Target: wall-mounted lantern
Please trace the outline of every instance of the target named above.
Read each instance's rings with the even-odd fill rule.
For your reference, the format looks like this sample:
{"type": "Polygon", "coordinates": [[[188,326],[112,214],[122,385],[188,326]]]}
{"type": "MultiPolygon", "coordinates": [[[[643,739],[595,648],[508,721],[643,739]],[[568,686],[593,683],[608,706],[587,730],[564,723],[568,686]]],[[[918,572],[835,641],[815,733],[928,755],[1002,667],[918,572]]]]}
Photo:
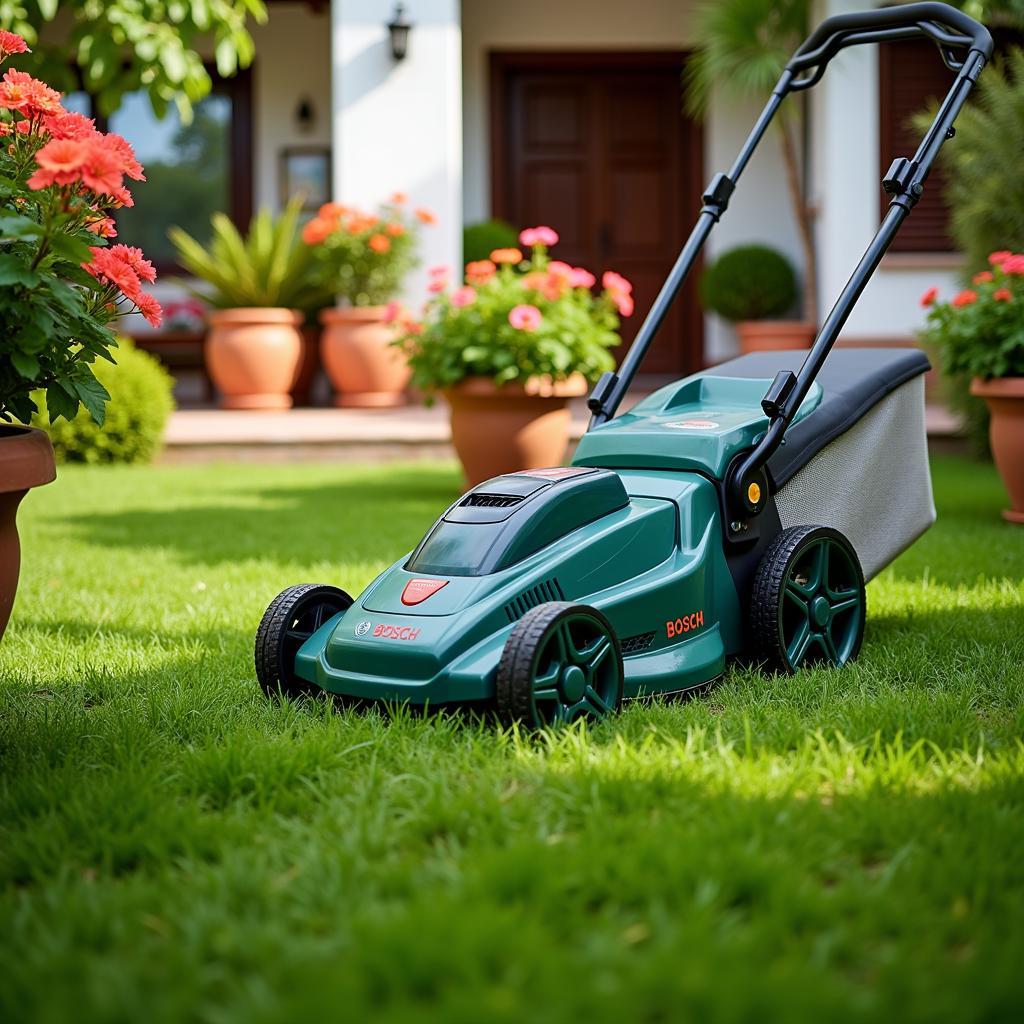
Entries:
{"type": "Polygon", "coordinates": [[[392,19],[387,25],[389,32],[392,54],[395,61],[401,61],[406,57],[408,50],[408,42],[412,24],[406,16],[404,3],[397,3],[392,19]]]}

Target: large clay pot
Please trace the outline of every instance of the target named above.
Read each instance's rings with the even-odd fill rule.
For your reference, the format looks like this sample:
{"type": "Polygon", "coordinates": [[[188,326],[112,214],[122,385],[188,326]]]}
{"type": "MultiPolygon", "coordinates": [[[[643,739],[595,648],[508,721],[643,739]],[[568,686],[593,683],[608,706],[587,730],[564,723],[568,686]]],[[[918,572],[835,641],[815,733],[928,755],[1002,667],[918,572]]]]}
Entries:
{"type": "Polygon", "coordinates": [[[587,381],[578,373],[562,383],[540,378],[531,379],[525,385],[513,384],[497,386],[488,378],[468,378],[443,392],[450,407],[452,440],[470,487],[495,476],[523,470],[551,467],[561,463],[568,443],[571,420],[569,399],[587,394],[587,381]]]}
{"type": "Polygon", "coordinates": [[[1010,497],[1011,508],[1001,513],[1008,522],[1024,524],[1024,377],[1007,377],[989,380],[973,379],[970,389],[971,393],[985,400],[991,415],[990,439],[995,463],[1010,497]]]}
{"type": "Polygon", "coordinates": [[[20,503],[30,488],[51,482],[56,476],[53,450],[48,436],[41,430],[0,425],[0,638],[5,631],[13,606],[20,570],[20,545],[16,521],[17,511],[20,503]]]}
{"type": "Polygon", "coordinates": [[[744,321],[737,324],[737,331],[741,353],[745,354],[763,351],[773,351],[809,348],[818,331],[814,324],[804,321],[760,320],[758,321],[744,321]]]}
{"type": "Polygon", "coordinates": [[[341,407],[368,408],[385,408],[403,405],[406,401],[405,391],[411,372],[403,353],[390,343],[396,338],[395,328],[384,320],[386,306],[328,308],[320,313],[320,319],[324,327],[321,339],[321,359],[334,390],[334,405],[341,407]]]}
{"type": "Polygon", "coordinates": [[[205,358],[209,375],[221,394],[220,405],[226,409],[257,410],[281,410],[292,406],[291,389],[295,380],[302,353],[302,338],[299,330],[303,317],[300,312],[284,308],[249,307],[213,311],[208,315],[210,330],[205,341],[205,358]]]}

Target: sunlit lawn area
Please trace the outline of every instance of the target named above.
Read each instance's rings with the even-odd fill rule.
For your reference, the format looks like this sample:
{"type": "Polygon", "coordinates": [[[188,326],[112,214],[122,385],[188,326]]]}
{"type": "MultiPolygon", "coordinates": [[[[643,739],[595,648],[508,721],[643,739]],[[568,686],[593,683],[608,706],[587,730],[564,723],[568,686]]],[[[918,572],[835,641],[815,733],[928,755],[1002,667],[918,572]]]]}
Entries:
{"type": "Polygon", "coordinates": [[[355,592],[414,541],[460,486],[453,467],[241,466],[62,471],[58,484],[30,496],[21,517],[26,562],[14,620],[0,653],[0,1021],[256,1022],[325,1019],[483,1021],[1022,1020],[1024,1002],[1024,531],[998,519],[1005,498],[992,468],[948,457],[934,462],[940,523],[869,588],[868,637],[856,667],[777,679],[735,670],[703,700],[632,706],[615,722],[531,741],[445,719],[334,712],[322,701],[284,707],[265,702],[252,681],[251,636],[266,603],[285,584],[330,581],[355,592]]]}

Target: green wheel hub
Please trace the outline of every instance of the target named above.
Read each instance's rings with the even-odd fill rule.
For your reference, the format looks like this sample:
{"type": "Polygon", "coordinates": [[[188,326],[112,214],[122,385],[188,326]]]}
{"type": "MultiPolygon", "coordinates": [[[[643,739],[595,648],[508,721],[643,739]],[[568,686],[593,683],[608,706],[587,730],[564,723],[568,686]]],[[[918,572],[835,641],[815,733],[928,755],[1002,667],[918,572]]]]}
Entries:
{"type": "Polygon", "coordinates": [[[859,569],[846,546],[833,536],[815,536],[796,551],[786,575],[779,616],[779,627],[789,667],[794,670],[810,660],[823,660],[835,666],[842,666],[856,653],[864,615],[863,593],[859,569]]]}

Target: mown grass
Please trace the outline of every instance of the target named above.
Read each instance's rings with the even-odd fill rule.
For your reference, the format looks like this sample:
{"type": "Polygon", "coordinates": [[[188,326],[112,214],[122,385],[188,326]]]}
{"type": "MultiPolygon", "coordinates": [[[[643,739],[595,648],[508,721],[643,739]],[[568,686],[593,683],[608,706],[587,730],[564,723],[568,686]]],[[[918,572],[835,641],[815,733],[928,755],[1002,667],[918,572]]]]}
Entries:
{"type": "Polygon", "coordinates": [[[62,471],[59,483],[30,497],[22,514],[26,561],[15,617],[0,655],[0,1020],[262,1022],[316,1019],[486,1021],[1020,1020],[1024,1003],[1024,534],[997,519],[1004,499],[992,469],[946,458],[934,464],[940,523],[869,588],[869,635],[859,664],[845,671],[814,670],[786,680],[735,670],[703,700],[631,707],[615,722],[531,740],[444,718],[334,713],[322,702],[276,707],[256,694],[250,661],[251,633],[270,595],[291,582],[322,579],[355,590],[412,543],[459,486],[450,467],[232,467],[62,471]]]}

